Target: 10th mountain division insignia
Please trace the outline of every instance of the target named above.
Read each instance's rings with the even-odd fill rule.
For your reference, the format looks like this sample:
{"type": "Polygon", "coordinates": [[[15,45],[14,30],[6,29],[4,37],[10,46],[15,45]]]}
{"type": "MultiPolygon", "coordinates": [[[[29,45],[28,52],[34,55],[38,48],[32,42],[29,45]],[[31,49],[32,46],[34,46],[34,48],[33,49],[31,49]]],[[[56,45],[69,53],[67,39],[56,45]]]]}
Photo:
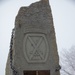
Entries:
{"type": "Polygon", "coordinates": [[[25,57],[27,61],[27,62],[32,63],[36,63],[40,62],[38,63],[45,62],[47,60],[49,48],[48,47],[48,43],[46,38],[44,34],[36,34],[30,33],[32,34],[26,34],[24,38],[24,45],[23,43],[24,49],[23,49],[25,57]]]}

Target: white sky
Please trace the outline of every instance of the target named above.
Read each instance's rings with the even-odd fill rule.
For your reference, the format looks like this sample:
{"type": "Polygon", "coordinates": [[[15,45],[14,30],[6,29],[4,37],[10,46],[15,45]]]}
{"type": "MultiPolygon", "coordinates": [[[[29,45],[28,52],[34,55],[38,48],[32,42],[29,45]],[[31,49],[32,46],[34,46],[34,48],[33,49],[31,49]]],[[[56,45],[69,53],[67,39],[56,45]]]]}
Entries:
{"type": "MultiPolygon", "coordinates": [[[[56,33],[56,37],[57,41],[58,51],[61,51],[63,47],[64,48],[68,49],[73,45],[75,45],[75,36],[74,31],[75,33],[75,1],[73,0],[74,1],[74,2],[71,2],[72,0],[71,1],[69,0],[50,0],[51,8],[52,8],[52,12],[54,20],[54,24],[56,33]]],[[[27,6],[32,3],[40,0],[5,0],[2,2],[1,0],[0,5],[0,73],[1,75],[5,75],[5,69],[7,58],[7,54],[8,56],[10,42],[11,32],[14,27],[15,18],[20,7],[23,6],[27,6]]]]}

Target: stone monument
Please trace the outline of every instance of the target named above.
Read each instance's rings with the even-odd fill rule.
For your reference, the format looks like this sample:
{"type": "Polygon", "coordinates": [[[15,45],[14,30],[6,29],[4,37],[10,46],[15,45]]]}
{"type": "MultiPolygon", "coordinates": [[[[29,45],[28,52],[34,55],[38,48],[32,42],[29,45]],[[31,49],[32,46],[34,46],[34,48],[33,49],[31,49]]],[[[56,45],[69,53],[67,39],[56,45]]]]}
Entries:
{"type": "Polygon", "coordinates": [[[60,75],[60,71],[59,73],[60,68],[59,63],[59,59],[57,49],[55,34],[53,23],[53,21],[51,9],[49,5],[49,1],[47,0],[41,0],[41,1],[34,3],[33,2],[30,6],[26,7],[21,7],[16,18],[15,25],[15,27],[12,33],[12,36],[10,46],[10,50],[7,62],[6,69],[6,75],[60,75]]]}

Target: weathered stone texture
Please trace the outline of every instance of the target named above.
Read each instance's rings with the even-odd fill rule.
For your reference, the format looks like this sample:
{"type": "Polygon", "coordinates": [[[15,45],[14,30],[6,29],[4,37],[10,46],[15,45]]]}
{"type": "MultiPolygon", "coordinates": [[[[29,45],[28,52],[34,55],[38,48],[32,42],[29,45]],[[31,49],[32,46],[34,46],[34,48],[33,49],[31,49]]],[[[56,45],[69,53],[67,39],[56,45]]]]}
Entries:
{"type": "Polygon", "coordinates": [[[12,71],[10,65],[10,57],[8,55],[8,58],[6,66],[6,75],[12,75],[12,71]]]}
{"type": "MultiPolygon", "coordinates": [[[[20,74],[18,75],[23,75],[23,71],[26,70],[50,70],[51,75],[60,75],[58,70],[57,73],[55,70],[57,69],[55,68],[59,66],[59,59],[57,49],[55,34],[53,23],[53,21],[51,9],[49,5],[49,4],[48,0],[42,0],[40,1],[32,4],[28,7],[21,7],[16,18],[15,25],[15,30],[14,43],[13,58],[13,64],[18,72],[20,74]],[[27,58],[26,60],[26,54],[24,54],[24,49],[29,49],[28,48],[28,46],[31,43],[24,40],[26,38],[26,39],[30,37],[27,37],[29,35],[32,39],[36,39],[34,41],[38,38],[40,38],[40,37],[44,39],[42,41],[44,42],[41,44],[45,45],[46,43],[46,48],[47,46],[46,42],[47,44],[48,42],[48,48],[49,52],[47,53],[48,55],[47,59],[45,60],[47,61],[35,62],[34,62],[35,60],[36,59],[38,60],[39,59],[40,61],[40,57],[39,56],[38,58],[36,54],[34,54],[36,57],[35,59],[34,58],[32,63],[32,60],[31,60],[27,58]],[[27,42],[28,44],[27,46],[27,42]],[[24,47],[25,45],[25,48],[24,47]]],[[[7,74],[8,71],[10,71],[10,70],[6,70],[6,75],[10,75],[12,74],[7,74]]],[[[30,57],[30,56],[31,55],[27,56],[30,57]]],[[[8,63],[7,66],[9,65],[8,63]]],[[[32,48],[31,46],[30,48],[32,48]]],[[[7,67],[6,69],[8,69],[7,67]]]]}

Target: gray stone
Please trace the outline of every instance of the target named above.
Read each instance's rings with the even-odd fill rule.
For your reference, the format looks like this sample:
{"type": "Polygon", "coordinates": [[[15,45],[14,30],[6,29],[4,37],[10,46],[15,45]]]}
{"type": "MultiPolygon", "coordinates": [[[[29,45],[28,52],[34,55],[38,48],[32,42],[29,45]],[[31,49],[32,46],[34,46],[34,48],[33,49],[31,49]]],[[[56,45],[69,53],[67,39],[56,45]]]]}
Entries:
{"type": "MultiPolygon", "coordinates": [[[[12,56],[13,60],[12,59],[12,64],[15,68],[15,69],[18,73],[20,75],[25,75],[22,73],[26,70],[34,70],[32,71],[37,70],[35,71],[42,70],[50,70],[50,75],[60,75],[59,70],[59,59],[57,49],[55,34],[53,23],[53,21],[51,9],[49,5],[49,1],[47,0],[42,0],[40,1],[32,4],[28,7],[21,7],[16,18],[15,25],[15,32],[13,40],[13,49],[12,54],[13,52],[12,56]]],[[[6,71],[6,75],[13,75],[11,71],[10,65],[11,61],[10,63],[10,57],[7,62],[6,71]]]]}

